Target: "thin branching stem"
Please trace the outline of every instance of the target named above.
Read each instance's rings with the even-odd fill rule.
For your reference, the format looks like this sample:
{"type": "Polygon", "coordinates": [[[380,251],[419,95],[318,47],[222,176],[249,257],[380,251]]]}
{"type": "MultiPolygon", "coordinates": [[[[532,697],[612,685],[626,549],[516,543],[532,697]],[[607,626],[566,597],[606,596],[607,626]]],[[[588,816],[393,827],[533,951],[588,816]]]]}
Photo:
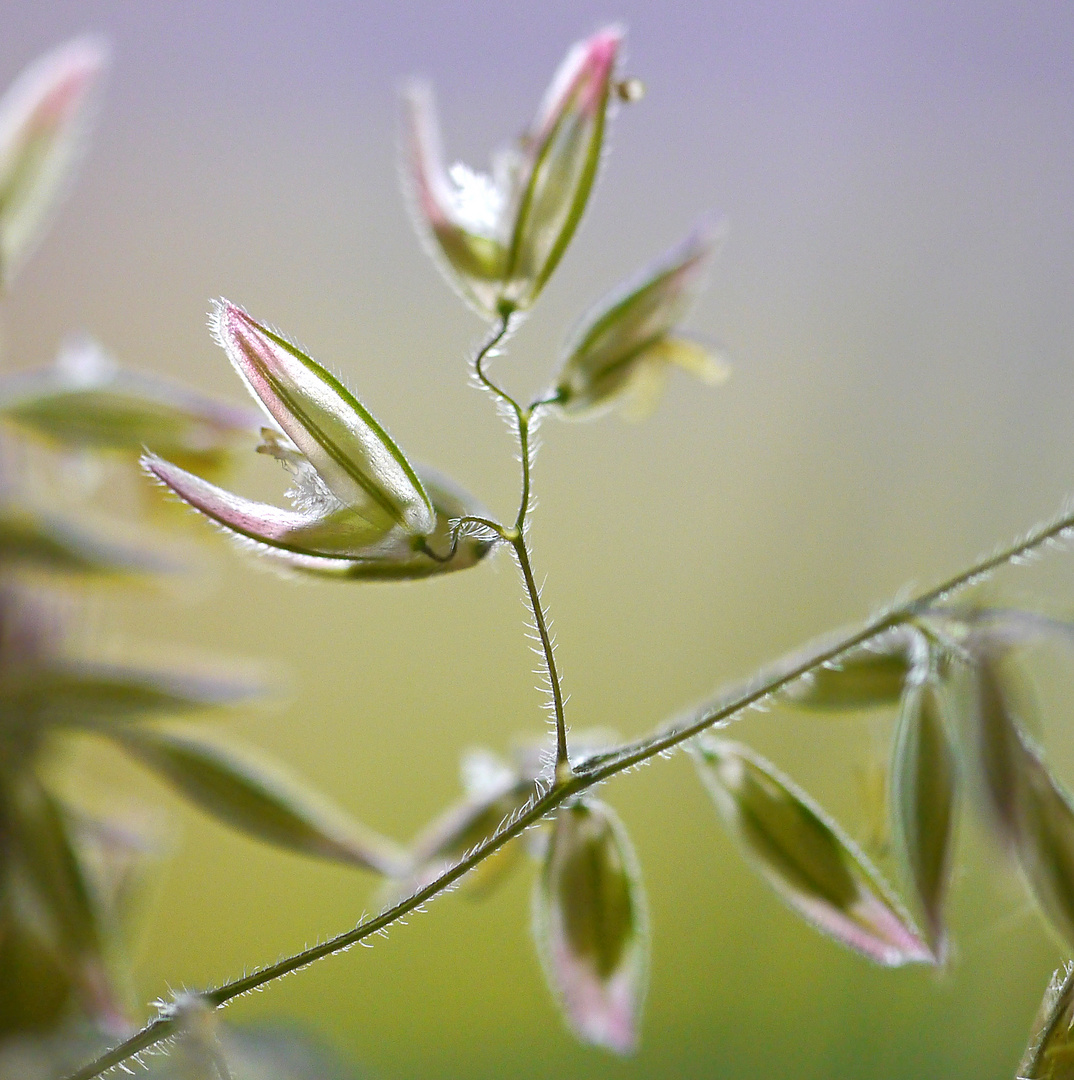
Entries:
{"type": "Polygon", "coordinates": [[[483,387],[512,410],[516,417],[521,417],[523,410],[516,400],[489,378],[484,369],[484,364],[495,352],[498,347],[508,336],[510,328],[510,317],[505,315],[490,333],[475,355],[473,363],[476,377],[483,387]]]}
{"type": "Polygon", "coordinates": [[[441,555],[430,548],[425,538],[420,538],[416,548],[435,561],[441,563],[449,563],[456,553],[459,540],[463,530],[469,526],[476,525],[495,534],[502,541],[506,539],[513,534],[501,524],[488,518],[476,515],[464,515],[454,521],[450,536],[450,545],[447,554],[441,555]]]}
{"type": "Polygon", "coordinates": [[[174,1016],[162,1013],[156,1017],[144,1027],[71,1076],[70,1080],[91,1080],[121,1065],[142,1053],[155,1047],[176,1034],[177,1022],[174,1016]]]}
{"type": "Polygon", "coordinates": [[[556,771],[557,781],[570,771],[568,753],[564,708],[561,685],[554,658],[554,649],[547,626],[540,595],[534,579],[524,535],[519,531],[511,541],[523,576],[535,624],[540,640],[552,695],[557,738],[556,771]]]}
{"type": "Polygon", "coordinates": [[[475,515],[467,515],[457,519],[456,529],[460,529],[468,525],[476,525],[488,530],[496,534],[503,540],[506,535],[506,530],[501,524],[488,518],[475,515]]]}
{"type": "Polygon", "coordinates": [[[1011,563],[1018,563],[1074,530],[1074,512],[1066,511],[1056,518],[1035,528],[1022,539],[977,563],[909,601],[895,605],[854,631],[826,639],[817,645],[792,654],[763,669],[743,688],[724,693],[712,701],[704,703],[680,720],[667,724],[663,730],[636,742],[590,758],[585,764],[584,775],[595,784],[671,749],[704,730],[762,701],[812,671],[839,658],[844,653],[875,638],[890,629],[922,616],[950,595],[983,580],[996,570],[1011,563]]]}
{"type": "Polygon", "coordinates": [[[450,547],[445,555],[441,555],[431,548],[425,538],[420,538],[417,542],[417,550],[424,554],[435,562],[443,564],[449,563],[456,553],[459,536],[459,530],[457,529],[452,532],[450,547]]]}
{"type": "MultiPolygon", "coordinates": [[[[939,585],[872,618],[857,629],[832,636],[775,662],[744,684],[732,688],[647,737],[582,761],[572,774],[534,799],[526,808],[435,879],[380,914],[333,938],[200,995],[203,1004],[216,1009],[239,997],[372,937],[441,893],[505,845],[567,801],[610,778],[670,750],[703,731],[732,721],[752,705],[757,705],[793,682],[896,626],[914,620],[953,593],[975,583],[1006,564],[1015,563],[1074,531],[1074,512],[1069,511],[1034,530],[1024,539],[960,572],[939,585]]],[[[165,1010],[144,1028],[70,1076],[66,1080],[91,1080],[176,1033],[177,1018],[165,1010]]]]}
{"type": "Polygon", "coordinates": [[[531,496],[531,475],[532,459],[529,436],[532,410],[519,411],[518,418],[518,434],[520,451],[521,473],[521,490],[519,507],[515,523],[515,530],[520,535],[524,534],[527,516],[530,508],[531,496]]]}
{"type": "Polygon", "coordinates": [[[531,508],[531,474],[534,451],[531,441],[531,435],[535,427],[537,416],[541,410],[554,403],[555,399],[537,399],[527,408],[518,412],[518,431],[522,477],[520,502],[515,524],[516,531],[524,533],[528,514],[531,508]]]}
{"type": "Polygon", "coordinates": [[[530,424],[537,410],[547,402],[539,401],[525,409],[510,395],[491,379],[484,370],[484,364],[509,331],[510,315],[504,315],[499,324],[479,350],[474,361],[475,374],[482,385],[510,409],[514,416],[519,443],[521,470],[521,490],[519,507],[513,531],[499,530],[512,546],[521,571],[543,655],[543,660],[551,689],[553,710],[556,729],[556,778],[568,775],[570,771],[563,694],[554,656],[554,649],[540,595],[533,573],[526,541],[526,528],[531,499],[531,467],[530,424]]]}

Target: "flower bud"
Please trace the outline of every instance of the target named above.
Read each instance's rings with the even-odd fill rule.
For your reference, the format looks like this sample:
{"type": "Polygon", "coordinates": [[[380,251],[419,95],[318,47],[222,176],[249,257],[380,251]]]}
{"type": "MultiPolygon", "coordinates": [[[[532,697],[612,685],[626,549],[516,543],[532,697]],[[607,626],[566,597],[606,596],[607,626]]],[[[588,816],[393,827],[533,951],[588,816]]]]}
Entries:
{"type": "Polygon", "coordinates": [[[449,173],[444,167],[433,96],[429,86],[418,82],[409,87],[405,96],[408,175],[414,216],[420,232],[428,239],[428,250],[444,274],[478,312],[491,318],[495,315],[501,294],[507,259],[504,188],[491,179],[457,164],[449,173]]]}
{"type": "Polygon", "coordinates": [[[573,46],[556,74],[531,129],[515,145],[496,157],[491,175],[476,173],[461,164],[445,169],[431,91],[419,83],[406,92],[406,171],[416,223],[446,276],[481,315],[494,319],[530,307],[562,257],[582,216],[599,167],[622,31],[612,26],[573,46]]]}
{"type": "Polygon", "coordinates": [[[908,684],[903,700],[893,755],[891,789],[893,818],[907,868],[922,910],[931,948],[941,962],[947,952],[943,915],[951,875],[958,775],[956,758],[943,721],[939,686],[933,677],[908,684]]]}
{"type": "Polygon", "coordinates": [[[1045,917],[1068,948],[1074,947],[1074,803],[1069,792],[1056,780],[1039,752],[1020,735],[1021,752],[1018,764],[1017,826],[1013,849],[1030,890],[1045,917]]]}
{"type": "Polygon", "coordinates": [[[8,845],[7,860],[13,864],[4,870],[25,880],[35,913],[51,945],[81,997],[85,1011],[115,1031],[125,1026],[116,990],[112,985],[107,957],[112,929],[73,841],[71,820],[66,808],[45,789],[30,772],[23,772],[6,783],[3,809],[8,845]]]}
{"type": "Polygon", "coordinates": [[[96,38],[78,38],[50,52],[28,67],[0,100],[0,286],[7,285],[40,236],[51,214],[61,199],[80,156],[91,117],[93,100],[107,61],[107,48],[96,38]]]}
{"type": "Polygon", "coordinates": [[[377,421],[334,376],[289,342],[232,305],[221,303],[214,314],[214,331],[239,374],[276,426],[263,428],[259,451],[277,459],[294,475],[293,510],[253,501],[224,489],[154,454],[145,454],[142,463],[147,472],[232,535],[256,545],[286,569],[344,579],[393,579],[418,578],[472,566],[491,550],[495,537],[459,534],[455,519],[483,513],[472,498],[452,483],[430,472],[420,477],[377,421]]]}
{"type": "Polygon", "coordinates": [[[414,580],[472,567],[493,549],[494,540],[484,536],[460,535],[452,554],[450,550],[454,519],[477,510],[475,501],[452,483],[427,470],[421,470],[422,482],[436,513],[436,526],[421,548],[415,547],[415,538],[399,529],[385,531],[358,511],[343,506],[326,513],[288,510],[244,498],[196,476],[151,454],[142,458],[145,470],[190,506],[218,524],[236,540],[253,543],[260,554],[271,559],[283,571],[338,580],[414,580]],[[446,555],[443,559],[431,557],[429,550],[446,555]]]}
{"type": "Polygon", "coordinates": [[[427,535],[435,525],[434,511],[412,467],[377,421],[333,375],[288,341],[255,321],[237,306],[221,301],[213,312],[212,331],[250,391],[304,457],[337,505],[359,513],[383,536],[394,524],[413,535],[427,535]]]}
{"type": "Polygon", "coordinates": [[[22,717],[38,726],[81,727],[96,730],[145,718],[207,712],[240,705],[266,693],[266,685],[254,677],[221,672],[200,672],[161,668],[142,668],[66,657],[61,654],[43,658],[36,666],[0,676],[0,703],[9,715],[22,717]]]}
{"type": "Polygon", "coordinates": [[[720,382],[729,374],[725,365],[703,346],[671,333],[695,294],[719,237],[710,229],[700,229],[650,267],[600,302],[584,319],[567,346],[554,390],[555,403],[565,417],[593,417],[626,398],[635,417],[646,414],[659,396],[669,368],[676,365],[708,383],[720,382]]]}
{"type": "Polygon", "coordinates": [[[816,668],[792,682],[786,689],[782,700],[798,708],[820,711],[857,711],[898,705],[911,674],[924,676],[928,672],[929,652],[921,634],[906,627],[900,627],[842,655],[828,665],[816,668]]]}
{"type": "Polygon", "coordinates": [[[508,252],[504,301],[514,308],[525,309],[532,304],[562,257],[582,217],[599,168],[614,72],[624,34],[619,27],[609,27],[572,47],[553,80],[534,125],[521,142],[521,162],[517,172],[519,191],[508,252]]]}
{"type": "Polygon", "coordinates": [[[694,756],[701,778],[725,822],[740,844],[744,854],[787,904],[820,931],[883,966],[896,966],[913,962],[935,963],[935,957],[874,867],[831,819],[803,792],[765,760],[744,745],[708,737],[695,742],[694,756]]]}
{"type": "Polygon", "coordinates": [[[170,381],[147,374],[122,369],[111,356],[90,338],[77,338],[65,343],[53,367],[0,379],[0,415],[65,449],[120,453],[136,459],[147,449],[179,464],[202,471],[221,472],[240,445],[251,446],[262,415],[252,409],[223,404],[170,381]]]}
{"type": "Polygon", "coordinates": [[[534,894],[534,934],[548,979],[561,1004],[568,1022],[582,1040],[624,1054],[635,1050],[647,974],[649,946],[647,912],[637,862],[623,826],[609,808],[592,799],[565,807],[555,817],[542,871],[536,882],[534,894]]]}
{"type": "Polygon", "coordinates": [[[974,723],[979,774],[995,827],[1009,854],[1016,861],[1038,906],[1068,947],[1074,945],[1074,802],[1049,769],[1040,750],[1028,739],[1011,706],[1012,692],[995,652],[985,648],[974,655],[975,705],[974,723]]]}
{"type": "Polygon", "coordinates": [[[282,770],[230,741],[210,740],[193,732],[166,731],[156,727],[126,725],[109,728],[108,734],[133,756],[160,775],[186,797],[219,820],[257,838],[300,853],[337,861],[382,873],[398,874],[402,856],[390,843],[363,828],[282,770]]]}
{"type": "Polygon", "coordinates": [[[0,496],[0,561],[7,567],[19,567],[58,574],[102,577],[106,578],[122,575],[175,572],[180,564],[163,553],[124,542],[108,534],[91,531],[74,522],[38,508],[33,503],[12,500],[0,496]]]}

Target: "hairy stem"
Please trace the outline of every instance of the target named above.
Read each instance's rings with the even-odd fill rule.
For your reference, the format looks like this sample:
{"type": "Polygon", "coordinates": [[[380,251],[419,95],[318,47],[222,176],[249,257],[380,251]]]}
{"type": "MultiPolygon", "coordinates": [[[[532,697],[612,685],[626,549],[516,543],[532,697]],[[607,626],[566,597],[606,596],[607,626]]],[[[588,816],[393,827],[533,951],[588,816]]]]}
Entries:
{"type": "MultiPolygon", "coordinates": [[[[790,683],[897,625],[918,618],[949,595],[976,582],[1001,567],[1035,553],[1074,532],[1074,512],[1067,512],[1005,549],[981,561],[935,587],[874,617],[855,630],[832,636],[779,660],[745,683],[732,688],[647,737],[583,761],[572,774],[534,799],[525,809],[434,880],[380,914],[331,939],[200,995],[204,1005],[219,1008],[236,998],[370,938],[440,894],[506,844],[568,800],[602,782],[671,749],[707,729],[730,722],[748,708],[787,687],[790,683]]],[[[176,1033],[177,1019],[166,1010],[140,1031],[66,1079],[91,1080],[176,1033]]]]}
{"type": "Polygon", "coordinates": [[[570,772],[568,753],[564,709],[561,685],[555,663],[553,646],[547,626],[542,604],[532,571],[524,534],[518,531],[511,542],[523,576],[535,624],[539,635],[552,694],[557,739],[556,768],[557,781],[570,772]]]}
{"type": "Polygon", "coordinates": [[[484,372],[484,363],[509,331],[509,315],[504,315],[499,324],[478,352],[474,361],[475,374],[482,385],[511,410],[514,416],[519,443],[521,471],[521,491],[519,507],[513,531],[499,530],[511,544],[520,567],[541,645],[544,663],[551,690],[556,732],[556,777],[568,775],[570,770],[562,689],[554,657],[554,650],[540,596],[532,571],[525,535],[531,496],[531,466],[530,425],[538,409],[548,402],[539,401],[525,409],[484,372]]]}
{"type": "Polygon", "coordinates": [[[530,508],[531,492],[531,469],[532,463],[529,437],[532,414],[532,409],[518,412],[518,434],[520,450],[521,474],[522,474],[520,502],[515,524],[515,529],[520,535],[524,533],[528,513],[530,508]]]}
{"type": "Polygon", "coordinates": [[[909,601],[898,604],[864,624],[856,631],[834,636],[806,649],[792,654],[761,670],[742,688],[724,693],[649,737],[590,758],[586,763],[585,775],[596,783],[673,748],[711,726],[763,701],[795,680],[892,628],[920,616],[953,593],[979,582],[1002,566],[1020,561],[1074,531],[1074,512],[1067,511],[1051,521],[1037,527],[1022,539],[960,572],[909,601]]]}
{"type": "Polygon", "coordinates": [[[484,365],[508,335],[510,327],[510,316],[505,314],[478,350],[474,358],[474,371],[479,383],[496,398],[509,407],[517,417],[521,417],[523,408],[508,394],[488,377],[484,370],[484,365]]]}

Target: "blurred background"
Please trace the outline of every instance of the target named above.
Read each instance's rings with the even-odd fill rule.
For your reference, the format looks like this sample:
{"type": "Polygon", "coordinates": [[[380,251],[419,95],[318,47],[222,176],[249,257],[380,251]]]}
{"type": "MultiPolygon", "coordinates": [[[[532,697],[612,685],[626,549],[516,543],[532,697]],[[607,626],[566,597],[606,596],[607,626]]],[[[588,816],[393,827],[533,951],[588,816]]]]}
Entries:
{"type": "MultiPolygon", "coordinates": [[[[55,43],[90,29],[111,39],[115,63],[94,144],[71,200],[0,311],[6,369],[44,365],[71,331],[92,332],[125,364],[169,375],[238,403],[243,391],[204,327],[209,298],[223,294],[293,337],[347,379],[409,454],[452,475],[504,516],[514,510],[518,480],[513,444],[488,401],[468,386],[466,358],[483,328],[444,285],[415,240],[397,184],[398,87],[420,73],[437,85],[448,156],[478,165],[528,121],[567,45],[612,19],[629,26],[628,73],[645,80],[646,100],[620,111],[592,210],[544,298],[496,370],[523,396],[549,379],[566,330],[588,305],[712,211],[729,222],[728,240],[690,326],[726,345],[735,373],[718,391],[676,381],[652,421],[544,426],[533,555],[556,626],[572,725],[640,734],[683,706],[826,629],[861,618],[909,584],[928,585],[1054,512],[1074,489],[1074,143],[1074,11],[1068,5],[618,2],[344,4],[328,0],[137,5],[111,0],[0,1],[0,83],[55,43]]],[[[314,1028],[370,1077],[818,1077],[1011,1077],[1048,977],[1063,954],[973,822],[962,829],[952,917],[956,952],[947,972],[878,971],[802,926],[737,857],[683,755],[610,783],[603,794],[629,826],[644,868],[655,942],[641,1053],[626,1062],[577,1046],[560,1022],[528,939],[530,867],[481,905],[450,895],[375,946],[332,959],[232,1006],[230,1020],[288,1016],[314,1028]]],[[[288,691],[279,705],[240,713],[227,728],[290,764],[374,828],[406,840],[458,794],[458,754],[474,744],[500,750],[543,729],[516,574],[505,555],[471,573],[404,587],[301,585],[275,578],[214,541],[219,558],[190,587],[96,600],[92,625],[118,641],[261,659],[288,691]]],[[[147,776],[88,741],[64,763],[65,781],[172,808],[181,826],[148,905],[136,976],[140,998],[216,983],[350,926],[375,903],[371,880],[257,845],[189,811],[147,776]]],[[[879,770],[890,716],[820,717],[774,710],[736,728],[866,839],[878,811],[862,796],[879,770]]],[[[1074,780],[1070,658],[1046,649],[1029,658],[1045,715],[1044,740],[1060,775],[1074,780]]],[[[985,597],[1074,614],[1074,562],[1060,555],[996,577],[985,597]]]]}

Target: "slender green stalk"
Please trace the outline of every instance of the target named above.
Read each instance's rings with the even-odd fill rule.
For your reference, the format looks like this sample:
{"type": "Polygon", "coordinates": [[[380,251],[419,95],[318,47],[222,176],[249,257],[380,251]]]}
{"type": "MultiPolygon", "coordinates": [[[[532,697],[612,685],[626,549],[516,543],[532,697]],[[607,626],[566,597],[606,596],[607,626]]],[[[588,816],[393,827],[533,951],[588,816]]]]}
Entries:
{"type": "Polygon", "coordinates": [[[905,603],[899,604],[866,623],[858,630],[793,654],[760,671],[746,687],[723,694],[713,701],[702,705],[678,722],[673,722],[654,735],[589,759],[583,771],[587,778],[596,783],[673,748],[709,727],[763,701],[795,680],[897,625],[913,620],[953,593],[981,581],[999,568],[1012,563],[1016,564],[1074,531],[1074,511],[1066,511],[1051,521],[1037,527],[1020,540],[905,603]]]}
{"type": "Polygon", "coordinates": [[[531,497],[531,470],[532,462],[529,435],[530,422],[532,417],[532,409],[518,412],[518,431],[522,477],[520,502],[515,524],[515,529],[520,535],[524,533],[531,497]]]}
{"type": "Polygon", "coordinates": [[[459,536],[459,530],[455,529],[452,534],[450,546],[446,554],[441,555],[431,548],[424,538],[420,538],[417,542],[417,550],[425,554],[426,556],[439,563],[447,563],[453,558],[456,552],[459,536]]]}
{"type": "Polygon", "coordinates": [[[523,577],[536,629],[540,640],[545,667],[551,690],[556,733],[556,778],[569,775],[570,770],[562,689],[554,657],[554,650],[538,588],[532,570],[525,534],[531,495],[531,469],[530,424],[536,412],[545,402],[539,401],[525,409],[510,395],[489,378],[484,369],[484,362],[508,333],[510,316],[505,314],[496,328],[478,352],[474,361],[475,374],[485,388],[510,408],[514,415],[519,442],[521,470],[521,491],[519,507],[513,531],[498,530],[512,546],[523,577]]]}
{"type": "Polygon", "coordinates": [[[460,527],[470,524],[476,524],[497,534],[502,538],[505,538],[505,529],[501,524],[490,519],[474,515],[468,515],[461,518],[457,519],[457,523],[460,527]]]}
{"type": "Polygon", "coordinates": [[[520,446],[521,480],[521,497],[514,528],[517,533],[523,533],[530,504],[531,479],[530,424],[537,410],[548,402],[539,400],[525,410],[519,403],[488,376],[484,369],[485,363],[508,334],[510,326],[510,314],[505,314],[486,341],[479,349],[474,359],[474,370],[479,383],[495,397],[510,409],[514,417],[520,446]]]}
{"type": "Polygon", "coordinates": [[[91,1080],[156,1046],[176,1033],[177,1025],[175,1018],[162,1013],[124,1041],[72,1075],[71,1080],[91,1080]]]}
{"type": "Polygon", "coordinates": [[[505,404],[520,418],[522,414],[521,406],[508,394],[488,377],[484,370],[484,364],[509,334],[510,326],[510,315],[504,315],[486,340],[480,347],[473,361],[475,374],[479,382],[495,397],[505,404]]]}
{"type": "Polygon", "coordinates": [[[556,774],[557,781],[569,773],[570,769],[568,754],[564,709],[561,686],[555,663],[553,646],[547,626],[538,589],[535,582],[523,533],[518,532],[511,541],[524,579],[535,623],[540,639],[552,693],[557,739],[556,774]]]}
{"type": "MultiPolygon", "coordinates": [[[[1026,538],[960,572],[939,585],[871,619],[855,630],[832,636],[781,659],[744,684],[732,688],[647,737],[582,762],[570,776],[553,785],[495,833],[434,880],[385,911],[328,940],[201,995],[204,1005],[218,1008],[239,997],[371,937],[437,896],[506,844],[569,799],[618,774],[670,750],[704,730],[730,722],[748,708],[787,687],[790,683],[897,625],[911,621],[954,592],[971,585],[1006,564],[1016,562],[1074,531],[1074,512],[1070,511],[1031,532],[1026,538]]],[[[166,1010],[140,1031],[66,1079],[91,1080],[176,1033],[177,1019],[166,1010]]]]}

